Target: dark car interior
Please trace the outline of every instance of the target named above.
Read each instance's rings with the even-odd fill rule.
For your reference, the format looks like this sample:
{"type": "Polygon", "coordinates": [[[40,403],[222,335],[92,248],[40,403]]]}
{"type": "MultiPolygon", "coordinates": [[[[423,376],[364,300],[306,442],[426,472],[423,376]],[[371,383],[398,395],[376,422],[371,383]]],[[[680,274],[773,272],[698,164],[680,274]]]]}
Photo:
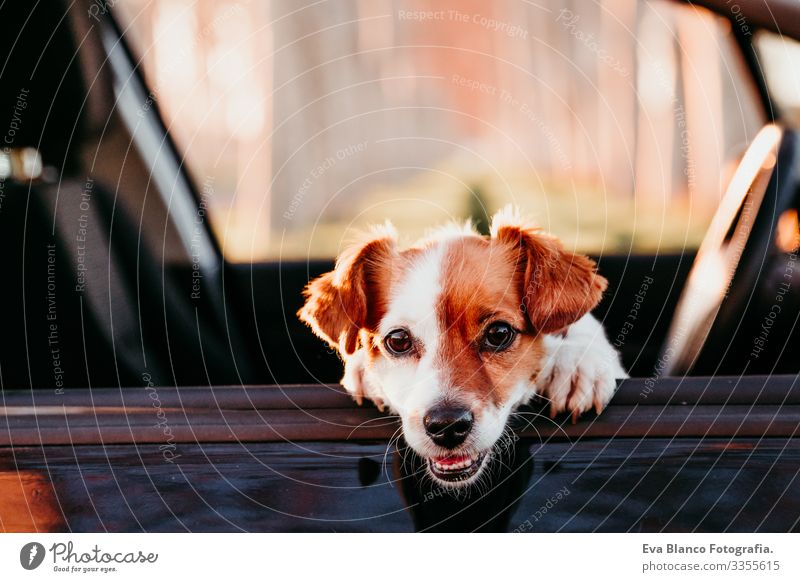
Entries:
{"type": "MultiPolygon", "coordinates": [[[[331,269],[334,261],[295,261],[252,264],[227,263],[208,225],[198,219],[199,179],[190,175],[158,112],[158,104],[140,109],[148,90],[111,15],[96,24],[75,14],[87,12],[85,4],[50,0],[31,7],[25,2],[7,3],[1,7],[0,130],[16,128],[4,144],[9,174],[0,180],[0,246],[5,250],[5,280],[0,289],[0,386],[4,393],[38,391],[69,390],[134,389],[149,385],[178,388],[256,385],[334,385],[341,375],[340,359],[297,320],[304,286],[312,278],[331,269]]],[[[744,250],[732,262],[732,282],[691,361],[674,363],[670,373],[682,377],[796,374],[800,371],[798,319],[800,315],[800,268],[789,269],[797,257],[774,245],[779,216],[800,206],[796,135],[786,127],[762,201],[744,229],[741,207],[732,219],[726,241],[740,241],[744,250]],[[788,316],[777,319],[758,358],[749,357],[753,342],[775,302],[776,286],[786,279],[791,285],[781,304],[788,316]]],[[[643,281],[652,278],[636,324],[618,345],[632,379],[664,376],[664,354],[674,331],[671,327],[696,258],[695,250],[678,254],[597,256],[598,271],[609,280],[609,290],[595,312],[614,343],[643,281]]],[[[537,476],[558,470],[565,445],[560,441],[538,457],[537,476]]],[[[285,443],[268,450],[257,444],[247,455],[271,457],[274,468],[289,463],[294,450],[285,443]]],[[[184,456],[199,466],[216,453],[219,467],[238,462],[221,449],[214,454],[198,443],[184,456]]],[[[209,528],[259,528],[232,506],[220,509],[225,518],[209,528]]],[[[75,463],[126,464],[124,450],[111,448],[112,461],[84,448],[75,463]]],[[[417,524],[438,523],[455,509],[430,506],[415,518],[417,524]]],[[[359,460],[356,479],[369,484],[385,466],[359,460]]],[[[664,519],[621,525],[612,519],[607,525],[612,528],[670,529],[664,519]]],[[[141,529],[195,529],[173,515],[141,529]]],[[[683,447],[675,459],[695,454],[688,440],[653,443],[660,459],[667,444],[683,447]]],[[[643,454],[633,440],[622,441],[621,459],[643,454]]],[[[384,455],[385,442],[361,445],[364,457],[384,455]]],[[[327,439],[325,423],[307,425],[308,438],[327,439]]],[[[91,529],[104,523],[99,510],[79,527],[91,529]]],[[[583,453],[593,460],[603,444],[590,441],[583,453]]],[[[634,408],[639,385],[619,401],[634,408]]],[[[509,528],[507,514],[499,523],[482,524],[490,529],[509,528]]],[[[739,39],[747,61],[752,63],[753,47],[739,39]]],[[[781,119],[771,103],[765,102],[768,119],[781,119]]],[[[763,95],[765,86],[756,69],[752,78],[763,95]]],[[[242,474],[240,488],[259,487],[242,474]]],[[[793,381],[780,388],[797,399],[793,381]]],[[[610,505],[597,511],[608,518],[617,509],[610,505]]],[[[173,475],[164,464],[149,474],[173,475]]],[[[714,529],[719,523],[700,519],[695,522],[714,529]]],[[[271,494],[263,493],[258,502],[269,506],[271,494]]],[[[598,489],[610,483],[598,472],[598,489]]],[[[637,482],[643,489],[662,478],[637,482]]],[[[217,474],[210,470],[202,475],[206,483],[217,474]]],[[[360,502],[354,497],[344,505],[354,508],[360,502]]],[[[725,439],[711,448],[725,451],[725,439]]],[[[724,408],[725,398],[711,402],[724,408]]],[[[528,472],[515,477],[526,482],[528,472]]],[[[690,383],[700,393],[706,388],[690,383]]]]}
{"type": "MultiPolygon", "coordinates": [[[[200,280],[204,291],[192,299],[192,269],[186,238],[173,223],[181,217],[167,215],[158,181],[148,177],[148,168],[121,110],[126,104],[113,101],[114,67],[108,64],[91,73],[104,51],[99,28],[81,31],[65,11],[41,2],[32,14],[23,4],[4,8],[5,46],[3,110],[10,124],[19,89],[27,89],[30,96],[12,149],[34,148],[40,154],[44,170],[34,178],[22,175],[5,180],[1,235],[10,260],[8,272],[17,274],[2,288],[5,317],[2,363],[5,388],[42,387],[52,385],[54,358],[62,365],[64,387],[136,386],[146,373],[160,385],[196,385],[336,382],[341,368],[337,358],[304,328],[294,315],[301,304],[301,292],[308,280],[332,268],[332,261],[227,265],[208,227],[202,224],[209,267],[200,280]],[[48,320],[48,298],[26,290],[46,288],[48,274],[53,274],[55,320],[48,320]],[[80,261],[77,248],[81,217],[87,225],[80,261]],[[54,273],[48,273],[48,245],[55,245],[54,273]],[[56,343],[43,342],[53,321],[56,325],[56,343]],[[84,40],[76,51],[77,34],[84,40]]],[[[651,297],[638,314],[639,321],[620,349],[632,377],[652,374],[668,333],[670,322],[694,259],[692,250],[678,255],[606,255],[597,257],[600,271],[611,285],[596,313],[612,338],[631,307],[622,298],[633,297],[644,278],[657,272],[656,281],[648,290],[651,297]]],[[[740,275],[752,281],[759,272],[779,271],[781,258],[772,245],[775,215],[797,204],[792,152],[783,151],[785,174],[772,185],[759,227],[763,229],[750,272],[740,275]],[[779,186],[782,199],[774,199],[779,186]]],[[[794,323],[784,317],[772,332],[784,350],[764,352],[747,373],[796,372],[794,323]]],[[[720,318],[715,325],[726,328],[710,344],[691,374],[739,374],[745,345],[730,345],[722,352],[716,349],[730,333],[720,318]]],[[[768,294],[771,282],[759,279],[762,289],[739,290],[729,301],[745,302],[754,324],[766,306],[759,295],[768,294]]],[[[161,131],[163,155],[180,158],[153,106],[146,119],[161,131]]],[[[738,323],[741,312],[726,316],[738,323]]],[[[190,191],[197,198],[197,184],[190,191]]]]}
{"type": "MultiPolygon", "coordinates": [[[[199,385],[253,382],[254,349],[237,327],[242,315],[225,312],[243,305],[237,284],[225,283],[220,253],[207,231],[200,231],[208,255],[194,300],[191,296],[193,283],[187,253],[180,257],[182,243],[142,159],[112,98],[112,73],[106,69],[90,72],[102,53],[98,31],[87,31],[80,50],[76,50],[77,23],[58,2],[39,3],[32,13],[25,4],[4,7],[3,112],[13,112],[20,89],[29,95],[10,148],[18,152],[31,147],[41,155],[42,172],[37,176],[14,175],[5,181],[1,233],[15,281],[3,287],[4,316],[2,366],[4,388],[53,386],[55,367],[64,387],[137,386],[145,373],[158,384],[199,385]],[[49,288],[53,293],[47,296],[31,291],[49,288]]],[[[175,156],[172,144],[165,134],[161,146],[175,156]]]]}

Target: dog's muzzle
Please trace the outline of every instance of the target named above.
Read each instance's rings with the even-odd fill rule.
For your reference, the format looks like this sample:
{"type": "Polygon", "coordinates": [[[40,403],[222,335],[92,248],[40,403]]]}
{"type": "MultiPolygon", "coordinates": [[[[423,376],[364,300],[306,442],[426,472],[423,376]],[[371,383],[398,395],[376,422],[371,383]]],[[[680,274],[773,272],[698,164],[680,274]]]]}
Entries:
{"type": "Polygon", "coordinates": [[[481,454],[469,455],[454,450],[464,443],[472,430],[474,422],[473,413],[467,408],[456,406],[439,405],[429,410],[423,418],[423,422],[426,433],[433,443],[442,448],[452,450],[450,454],[428,459],[428,467],[432,474],[441,480],[455,482],[468,480],[480,470],[485,459],[485,455],[481,454]]]}

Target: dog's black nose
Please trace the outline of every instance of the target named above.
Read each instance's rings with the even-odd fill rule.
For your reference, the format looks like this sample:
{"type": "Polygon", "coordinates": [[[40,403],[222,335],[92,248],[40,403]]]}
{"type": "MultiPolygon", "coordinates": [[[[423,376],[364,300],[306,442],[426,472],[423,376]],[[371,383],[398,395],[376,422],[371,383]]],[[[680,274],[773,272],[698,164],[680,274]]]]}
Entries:
{"type": "Polygon", "coordinates": [[[451,449],[464,442],[473,425],[473,415],[468,409],[455,407],[438,406],[429,410],[425,416],[423,422],[426,432],[436,445],[451,449]]]}

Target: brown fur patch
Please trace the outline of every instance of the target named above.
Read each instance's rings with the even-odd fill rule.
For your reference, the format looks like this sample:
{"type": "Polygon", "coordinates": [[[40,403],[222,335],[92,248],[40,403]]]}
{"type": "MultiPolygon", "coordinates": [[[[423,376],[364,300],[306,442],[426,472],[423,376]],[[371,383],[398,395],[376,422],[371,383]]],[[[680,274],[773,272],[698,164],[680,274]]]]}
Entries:
{"type": "Polygon", "coordinates": [[[375,333],[388,308],[388,302],[392,288],[414,264],[415,260],[425,251],[421,248],[411,248],[397,253],[394,239],[388,235],[367,237],[351,246],[341,254],[337,261],[335,269],[310,282],[304,291],[306,302],[296,315],[311,327],[315,334],[337,350],[345,357],[354,353],[360,345],[367,346],[370,357],[379,356],[379,351],[374,345],[375,333]]]}
{"type": "Polygon", "coordinates": [[[596,306],[607,286],[607,280],[595,273],[595,263],[587,257],[565,251],[557,239],[540,233],[531,228],[504,226],[498,230],[496,239],[508,247],[517,250],[517,269],[523,273],[523,293],[521,305],[534,329],[542,333],[554,333],[559,332],[582,317],[596,306]]]}
{"type": "Polygon", "coordinates": [[[520,307],[521,302],[522,277],[517,267],[517,255],[512,248],[495,240],[468,237],[447,242],[442,275],[442,293],[437,307],[439,323],[443,333],[438,355],[453,390],[468,394],[468,401],[490,402],[501,406],[508,398],[515,385],[537,375],[544,352],[541,340],[534,334],[520,307]],[[490,323],[504,321],[520,331],[511,347],[496,353],[480,349],[485,329],[490,323]]]}
{"type": "Polygon", "coordinates": [[[304,292],[307,301],[298,313],[299,318],[310,326],[316,334],[345,355],[353,354],[358,349],[360,329],[375,329],[386,311],[392,275],[397,256],[393,238],[379,237],[352,246],[340,256],[335,269],[310,282],[304,292]]]}

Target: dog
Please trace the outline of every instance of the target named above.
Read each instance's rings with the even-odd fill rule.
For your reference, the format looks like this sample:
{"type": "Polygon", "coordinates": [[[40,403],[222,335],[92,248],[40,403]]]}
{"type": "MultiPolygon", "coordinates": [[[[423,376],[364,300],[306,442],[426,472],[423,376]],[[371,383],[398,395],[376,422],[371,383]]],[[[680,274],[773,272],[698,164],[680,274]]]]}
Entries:
{"type": "Polygon", "coordinates": [[[613,396],[617,379],[627,377],[616,351],[609,342],[600,323],[590,314],[608,285],[606,279],[596,273],[596,264],[587,257],[566,251],[560,242],[524,221],[517,210],[508,206],[492,217],[489,237],[479,235],[470,224],[444,226],[408,249],[399,250],[396,231],[389,222],[370,231],[340,255],[333,270],[310,282],[304,291],[305,303],[297,315],[341,355],[345,369],[341,382],[360,405],[365,397],[399,415],[406,444],[422,459],[432,480],[443,487],[462,488],[476,482],[491,461],[515,409],[537,396],[549,400],[551,417],[569,411],[573,421],[592,408],[599,414],[613,396]]]}

